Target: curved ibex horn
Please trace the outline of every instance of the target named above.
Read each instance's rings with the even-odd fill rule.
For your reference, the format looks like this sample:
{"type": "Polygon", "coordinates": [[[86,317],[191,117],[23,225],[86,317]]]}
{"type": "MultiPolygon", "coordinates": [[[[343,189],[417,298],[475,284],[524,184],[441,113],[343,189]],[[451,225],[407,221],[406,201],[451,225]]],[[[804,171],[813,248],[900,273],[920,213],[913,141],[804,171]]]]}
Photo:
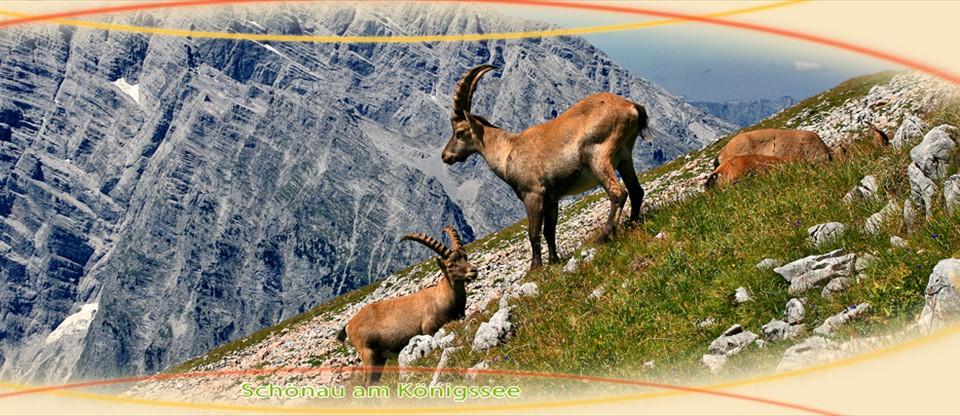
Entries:
{"type": "Polygon", "coordinates": [[[473,94],[480,78],[486,73],[500,68],[487,64],[483,64],[474,67],[467,71],[455,86],[453,96],[453,104],[452,108],[453,112],[452,118],[456,118],[459,110],[469,113],[471,109],[473,94]]]}
{"type": "Polygon", "coordinates": [[[453,227],[448,225],[442,230],[447,234],[451,241],[452,246],[450,250],[458,250],[462,248],[462,243],[460,237],[456,231],[453,227]]]}
{"type": "Polygon", "coordinates": [[[421,233],[417,233],[410,233],[402,237],[400,241],[409,240],[418,242],[426,246],[434,251],[443,258],[445,259],[450,256],[451,252],[450,250],[437,240],[431,237],[421,233]]]}

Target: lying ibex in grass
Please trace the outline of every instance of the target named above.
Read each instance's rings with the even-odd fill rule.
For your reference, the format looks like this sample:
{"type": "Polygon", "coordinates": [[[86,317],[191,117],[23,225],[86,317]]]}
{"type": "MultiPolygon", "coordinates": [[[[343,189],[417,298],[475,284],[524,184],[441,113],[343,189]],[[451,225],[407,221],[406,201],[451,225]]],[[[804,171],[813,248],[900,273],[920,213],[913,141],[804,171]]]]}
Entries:
{"type": "Polygon", "coordinates": [[[800,130],[766,129],[759,129],[738,134],[731,139],[719,153],[714,162],[714,168],[718,167],[727,160],[736,156],[757,155],[772,157],[788,160],[831,160],[832,152],[815,132],[800,130]]]}
{"type": "Polygon", "coordinates": [[[451,120],[453,134],[442,153],[442,160],[448,164],[464,161],[472,154],[479,153],[496,175],[509,184],[524,204],[528,215],[528,234],[532,250],[531,268],[542,265],[540,239],[541,227],[547,243],[550,262],[559,262],[555,241],[559,201],[563,196],[581,193],[599,184],[604,188],[611,202],[611,209],[600,239],[604,241],[614,234],[629,192],[631,204],[630,221],[638,221],[644,193],[633,168],[633,149],[638,134],[647,127],[648,118],[644,107],[611,93],[599,93],[586,97],[552,120],[529,128],[519,133],[511,133],[498,128],[482,117],[470,112],[472,97],[479,80],[486,73],[497,68],[490,65],[480,65],[469,70],[455,86],[451,120]],[[624,179],[627,190],[618,182],[617,173],[624,179]]]}
{"type": "Polygon", "coordinates": [[[469,263],[458,234],[452,227],[448,226],[443,229],[449,236],[452,246],[448,248],[435,239],[420,233],[410,233],[401,239],[420,242],[440,255],[436,261],[443,275],[438,284],[408,295],[379,301],[364,307],[353,316],[338,336],[339,341],[351,340],[367,370],[364,383],[369,385],[378,381],[388,357],[395,357],[408,343],[416,335],[432,335],[445,324],[464,316],[466,303],[465,281],[476,278],[478,270],[469,263]]]}
{"type": "Polygon", "coordinates": [[[744,155],[730,158],[721,163],[708,177],[705,186],[709,188],[723,187],[733,183],[748,174],[760,171],[768,168],[774,165],[787,162],[787,160],[781,158],[759,155],[744,155]]]}

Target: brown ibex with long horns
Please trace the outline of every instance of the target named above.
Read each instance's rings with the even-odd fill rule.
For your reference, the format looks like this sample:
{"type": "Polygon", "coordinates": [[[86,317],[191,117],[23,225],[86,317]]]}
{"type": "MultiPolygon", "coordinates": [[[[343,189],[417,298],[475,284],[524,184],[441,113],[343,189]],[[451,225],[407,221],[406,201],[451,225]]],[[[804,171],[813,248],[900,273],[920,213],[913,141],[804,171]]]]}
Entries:
{"type": "Polygon", "coordinates": [[[479,65],[466,72],[454,89],[451,122],[453,133],[441,156],[447,165],[463,161],[472,154],[479,153],[496,175],[509,184],[524,204],[528,215],[528,234],[532,250],[531,268],[542,265],[540,238],[542,231],[547,243],[550,262],[559,262],[555,241],[559,200],[564,196],[581,193],[599,184],[607,193],[611,202],[610,212],[600,239],[604,241],[614,234],[629,192],[631,204],[630,221],[638,221],[644,193],[633,168],[633,151],[637,136],[647,127],[648,118],[644,107],[612,93],[597,93],[586,97],[552,120],[529,128],[519,133],[510,133],[495,126],[484,118],[471,113],[472,97],[481,76],[497,68],[491,65],[479,65]],[[617,172],[622,177],[627,189],[623,189],[617,178],[617,172]]]}
{"type": "Polygon", "coordinates": [[[379,301],[363,307],[352,317],[337,337],[341,342],[348,338],[354,346],[367,370],[364,381],[367,386],[378,381],[387,358],[396,356],[408,343],[416,335],[432,335],[447,323],[464,316],[466,303],[465,281],[476,278],[478,270],[469,263],[459,235],[448,225],[444,229],[451,241],[451,248],[447,247],[432,237],[419,233],[409,233],[401,239],[419,242],[431,249],[439,255],[436,261],[443,275],[438,284],[408,295],[379,301]]]}

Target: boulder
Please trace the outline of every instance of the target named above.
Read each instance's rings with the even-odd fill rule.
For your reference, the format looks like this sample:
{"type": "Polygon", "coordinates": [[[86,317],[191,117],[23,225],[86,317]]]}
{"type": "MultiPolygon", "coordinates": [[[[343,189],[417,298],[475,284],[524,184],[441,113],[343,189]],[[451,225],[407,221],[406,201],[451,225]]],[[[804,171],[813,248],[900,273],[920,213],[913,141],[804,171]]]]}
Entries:
{"type": "Polygon", "coordinates": [[[762,330],[765,340],[772,342],[791,339],[795,338],[803,331],[805,326],[802,324],[792,325],[783,320],[777,320],[775,319],[762,326],[762,330]]]}
{"type": "Polygon", "coordinates": [[[791,298],[787,303],[785,308],[784,319],[788,324],[797,324],[803,321],[805,313],[805,309],[802,301],[796,298],[791,298]]]}
{"type": "Polygon", "coordinates": [[[713,341],[709,346],[709,351],[714,354],[734,355],[740,352],[748,346],[752,342],[757,339],[757,335],[749,331],[745,331],[740,324],[735,324],[729,328],[720,336],[713,341]]]}
{"type": "Polygon", "coordinates": [[[879,188],[877,180],[874,176],[868,175],[863,178],[860,183],[843,197],[843,202],[848,203],[852,203],[859,200],[874,198],[879,188]]]}
{"type": "Polygon", "coordinates": [[[891,220],[896,215],[900,212],[900,207],[895,202],[891,201],[877,213],[875,213],[866,219],[864,226],[864,231],[869,234],[874,235],[879,234],[884,224],[891,220]]]}
{"type": "Polygon", "coordinates": [[[780,275],[791,284],[788,291],[791,295],[801,293],[815,286],[821,282],[840,277],[848,277],[853,274],[856,255],[852,253],[843,255],[843,250],[838,249],[821,255],[814,255],[803,258],[774,269],[780,275]]]}
{"type": "Polygon", "coordinates": [[[812,226],[807,230],[810,240],[814,247],[818,247],[836,240],[842,235],[845,230],[845,225],[838,222],[830,222],[812,226]]]}
{"type": "Polygon", "coordinates": [[[950,214],[955,213],[960,207],[960,174],[954,174],[945,181],[943,185],[943,190],[946,210],[950,214]]]}
{"type": "Polygon", "coordinates": [[[919,328],[924,334],[941,327],[950,320],[960,316],[960,259],[951,258],[942,260],[937,263],[929,277],[925,292],[925,303],[918,321],[919,328]]]}
{"type": "Polygon", "coordinates": [[[738,287],[735,291],[733,296],[734,298],[734,302],[738,304],[747,302],[753,299],[752,298],[748,290],[744,287],[738,287]]]}
{"type": "Polygon", "coordinates": [[[485,350],[500,344],[507,339],[514,326],[510,320],[510,308],[501,304],[500,309],[492,316],[488,322],[481,323],[476,332],[472,345],[473,350],[485,350]]]}
{"type": "Polygon", "coordinates": [[[565,273],[572,273],[577,271],[579,267],[577,259],[572,257],[568,261],[565,265],[562,270],[565,273]]]}
{"type": "Polygon", "coordinates": [[[779,260],[771,258],[765,258],[756,264],[756,268],[760,270],[766,270],[781,266],[783,262],[779,260]]]}
{"type": "Polygon", "coordinates": [[[827,336],[828,335],[832,335],[835,330],[841,326],[852,320],[858,319],[870,311],[870,305],[867,303],[862,303],[857,305],[852,305],[843,311],[826,319],[821,325],[814,329],[815,334],[827,336]]]}
{"type": "Polygon", "coordinates": [[[891,144],[896,148],[901,148],[913,145],[922,138],[925,127],[925,123],[918,117],[914,115],[910,115],[905,117],[896,131],[891,144]]]}
{"type": "Polygon", "coordinates": [[[908,245],[906,241],[902,237],[896,236],[891,236],[890,239],[890,243],[892,247],[896,248],[900,248],[904,249],[908,248],[908,245]]]}
{"type": "Polygon", "coordinates": [[[910,196],[913,202],[918,205],[923,212],[928,220],[932,215],[932,203],[937,190],[936,185],[931,178],[927,177],[919,167],[915,163],[911,163],[908,167],[907,174],[910,186],[910,196]]]}
{"type": "Polygon", "coordinates": [[[948,166],[958,150],[953,137],[957,135],[957,128],[949,125],[942,125],[930,130],[919,144],[910,150],[910,155],[911,159],[918,169],[928,178],[933,181],[937,181],[946,177],[948,166]]]}
{"type": "Polygon", "coordinates": [[[821,296],[826,299],[832,299],[834,295],[845,290],[851,286],[854,282],[853,278],[844,276],[832,279],[824,287],[821,292],[821,296]]]}
{"type": "Polygon", "coordinates": [[[410,366],[411,363],[429,354],[438,347],[434,340],[434,337],[429,335],[417,335],[410,339],[407,345],[402,349],[397,358],[399,367],[404,368],[410,366]]]}

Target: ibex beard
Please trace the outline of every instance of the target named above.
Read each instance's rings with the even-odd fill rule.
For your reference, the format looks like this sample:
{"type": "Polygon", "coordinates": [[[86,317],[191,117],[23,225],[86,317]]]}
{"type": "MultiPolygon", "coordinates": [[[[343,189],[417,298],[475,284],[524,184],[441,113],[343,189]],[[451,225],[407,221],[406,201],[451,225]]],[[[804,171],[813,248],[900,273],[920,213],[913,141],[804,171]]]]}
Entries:
{"type": "Polygon", "coordinates": [[[484,74],[497,68],[490,65],[480,65],[469,70],[455,86],[451,122],[453,134],[443,151],[442,158],[445,163],[452,164],[466,160],[472,154],[480,154],[494,173],[509,185],[525,206],[528,219],[528,236],[532,249],[531,268],[541,267],[541,230],[547,243],[549,262],[560,262],[556,247],[556,229],[559,212],[559,200],[565,196],[578,194],[599,185],[606,191],[611,203],[610,213],[599,238],[603,242],[615,235],[623,207],[629,195],[631,204],[630,221],[639,221],[644,192],[633,169],[633,150],[638,135],[647,127],[648,119],[645,107],[611,93],[597,93],[584,98],[554,119],[517,133],[511,133],[497,127],[481,116],[472,114],[470,110],[473,94],[480,79],[484,74]],[[623,179],[626,190],[617,178],[617,173],[623,179]]]}

